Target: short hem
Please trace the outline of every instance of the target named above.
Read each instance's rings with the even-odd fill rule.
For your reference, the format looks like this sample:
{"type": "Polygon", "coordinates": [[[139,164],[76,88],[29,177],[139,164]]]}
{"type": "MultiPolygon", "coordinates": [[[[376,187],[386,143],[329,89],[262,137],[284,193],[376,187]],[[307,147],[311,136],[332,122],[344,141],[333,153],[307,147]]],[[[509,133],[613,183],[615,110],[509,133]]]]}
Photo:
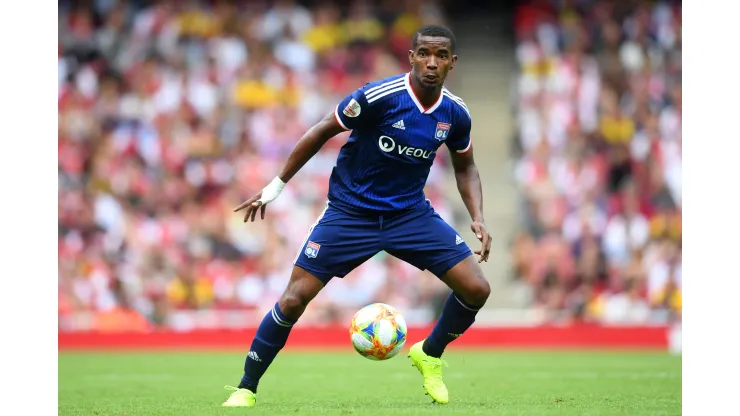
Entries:
{"type": "Polygon", "coordinates": [[[301,268],[321,281],[322,283],[327,284],[332,278],[336,277],[341,278],[345,276],[335,276],[334,274],[317,271],[315,268],[309,267],[304,264],[300,264],[297,260],[293,265],[301,268]]]}
{"type": "Polygon", "coordinates": [[[470,251],[466,253],[461,253],[446,260],[440,263],[440,266],[431,268],[428,268],[430,272],[439,278],[440,278],[451,269],[474,254],[470,251]]]}

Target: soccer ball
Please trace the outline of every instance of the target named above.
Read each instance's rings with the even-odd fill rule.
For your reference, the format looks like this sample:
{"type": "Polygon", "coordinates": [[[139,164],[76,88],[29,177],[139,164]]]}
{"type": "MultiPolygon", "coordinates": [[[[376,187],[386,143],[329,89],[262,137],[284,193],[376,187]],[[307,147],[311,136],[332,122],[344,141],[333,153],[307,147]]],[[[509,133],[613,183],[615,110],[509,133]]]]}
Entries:
{"type": "Polygon", "coordinates": [[[350,328],[350,337],[355,350],[364,357],[376,361],[390,359],[399,353],[406,342],[407,328],[405,320],[401,314],[392,306],[381,303],[375,303],[366,306],[359,310],[353,317],[350,328]]]}

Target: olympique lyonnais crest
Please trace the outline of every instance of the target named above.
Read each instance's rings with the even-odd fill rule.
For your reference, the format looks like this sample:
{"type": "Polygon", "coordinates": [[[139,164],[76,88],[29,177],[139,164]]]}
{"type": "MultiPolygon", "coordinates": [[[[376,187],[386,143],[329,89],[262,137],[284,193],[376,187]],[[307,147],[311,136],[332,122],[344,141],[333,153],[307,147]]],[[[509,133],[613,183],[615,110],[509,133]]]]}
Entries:
{"type": "Polygon", "coordinates": [[[305,255],[310,258],[316,258],[320,249],[320,245],[311,241],[309,241],[305,249],[305,255]]]}
{"type": "Polygon", "coordinates": [[[437,126],[435,132],[435,137],[438,141],[442,141],[446,139],[448,135],[451,126],[449,123],[439,122],[438,121],[437,126]]]}

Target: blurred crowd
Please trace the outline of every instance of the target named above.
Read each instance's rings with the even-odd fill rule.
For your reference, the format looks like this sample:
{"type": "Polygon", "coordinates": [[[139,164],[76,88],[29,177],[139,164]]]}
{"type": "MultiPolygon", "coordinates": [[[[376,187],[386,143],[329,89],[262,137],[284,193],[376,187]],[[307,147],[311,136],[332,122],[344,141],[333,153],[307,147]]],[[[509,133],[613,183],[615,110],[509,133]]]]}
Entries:
{"type": "MultiPolygon", "coordinates": [[[[330,112],[347,93],[371,80],[407,71],[407,53],[414,30],[426,23],[445,23],[443,13],[433,2],[412,0],[317,2],[309,9],[292,0],[258,1],[146,1],[95,0],[80,2],[59,1],[58,96],[59,330],[144,330],[152,328],[236,327],[255,324],[274,303],[287,283],[296,251],[325,204],[329,174],[347,134],[334,138],[290,183],[280,197],[269,206],[265,220],[245,225],[232,209],[266,185],[280,171],[290,151],[306,129],[330,112]]],[[[301,324],[343,321],[361,305],[380,299],[409,311],[409,321],[431,321],[436,313],[423,308],[446,294],[445,287],[431,275],[381,254],[364,264],[340,284],[330,283],[309,308],[301,324]]],[[[449,163],[441,152],[425,192],[441,215],[449,220],[451,215],[437,177],[448,174],[449,163]]]]}
{"type": "MultiPolygon", "coordinates": [[[[329,174],[347,133],[332,139],[270,206],[265,220],[245,225],[232,208],[258,191],[278,173],[298,138],[349,92],[371,80],[407,71],[407,53],[414,30],[426,23],[450,24],[434,1],[394,0],[313,1],[310,9],[293,0],[196,1],[93,0],[80,2],[59,1],[58,103],[59,241],[59,326],[62,331],[250,326],[258,322],[285,288],[296,252],[325,204],[329,174]]],[[[515,177],[522,195],[521,230],[512,241],[513,278],[528,285],[531,304],[547,320],[622,323],[664,322],[681,316],[681,2],[646,2],[634,0],[522,0],[514,15],[518,70],[513,88],[517,131],[515,177]]],[[[410,323],[432,321],[448,290],[435,277],[381,253],[347,276],[341,284],[330,283],[309,308],[299,325],[344,322],[360,305],[381,300],[404,309],[410,323]]],[[[445,152],[439,153],[425,192],[439,213],[452,223],[452,211],[444,197],[442,176],[450,174],[445,152]]]]}
{"type": "Polygon", "coordinates": [[[678,320],[681,315],[681,230],[682,126],[681,75],[681,2],[537,0],[520,3],[515,14],[516,58],[519,68],[515,90],[518,158],[515,173],[522,195],[522,230],[514,239],[512,250],[515,277],[530,286],[532,303],[546,319],[618,323],[645,323],[678,320]]]}

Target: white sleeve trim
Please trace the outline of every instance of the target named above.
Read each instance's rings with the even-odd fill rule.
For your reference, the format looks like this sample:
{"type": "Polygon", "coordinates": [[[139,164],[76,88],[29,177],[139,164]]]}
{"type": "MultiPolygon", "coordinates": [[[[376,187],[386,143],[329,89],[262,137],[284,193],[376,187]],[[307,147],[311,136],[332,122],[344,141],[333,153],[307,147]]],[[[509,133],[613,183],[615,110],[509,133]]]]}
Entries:
{"type": "Polygon", "coordinates": [[[469,142],[466,148],[461,150],[458,150],[455,152],[460,153],[464,153],[468,151],[472,146],[472,139],[473,138],[469,139],[469,142]]]}
{"type": "Polygon", "coordinates": [[[339,115],[338,108],[338,104],[335,108],[334,112],[335,118],[336,120],[339,124],[344,130],[348,131],[350,130],[342,121],[339,115]]]}

